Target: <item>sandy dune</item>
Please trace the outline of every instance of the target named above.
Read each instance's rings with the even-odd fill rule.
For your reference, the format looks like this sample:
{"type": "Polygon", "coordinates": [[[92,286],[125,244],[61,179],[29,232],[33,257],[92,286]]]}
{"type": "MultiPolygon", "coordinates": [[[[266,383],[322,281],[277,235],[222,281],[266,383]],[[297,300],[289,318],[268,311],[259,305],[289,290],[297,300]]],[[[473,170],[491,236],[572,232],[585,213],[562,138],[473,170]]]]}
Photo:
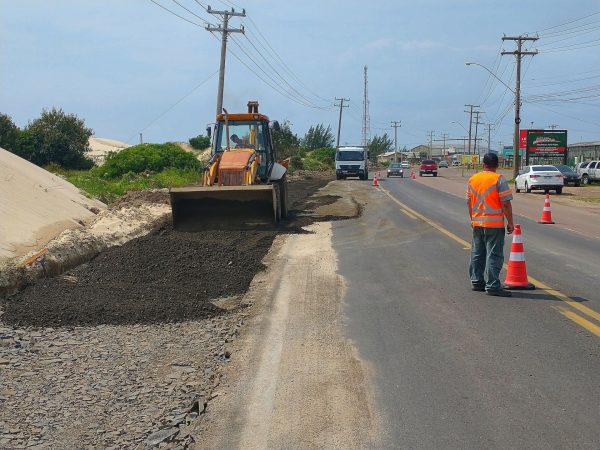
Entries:
{"type": "Polygon", "coordinates": [[[86,198],[76,187],[59,177],[5,150],[0,148],[0,259],[6,259],[24,255],[41,247],[65,229],[79,227],[95,215],[90,209],[104,209],[105,205],[98,201],[86,198]]]}

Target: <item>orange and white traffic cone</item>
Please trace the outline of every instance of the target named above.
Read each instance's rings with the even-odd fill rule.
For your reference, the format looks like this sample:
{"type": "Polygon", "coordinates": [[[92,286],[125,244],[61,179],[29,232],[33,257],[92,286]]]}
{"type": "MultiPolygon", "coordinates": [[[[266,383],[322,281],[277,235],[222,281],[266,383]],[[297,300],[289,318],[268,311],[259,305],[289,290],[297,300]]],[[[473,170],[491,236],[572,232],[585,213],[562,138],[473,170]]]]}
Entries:
{"type": "Polygon", "coordinates": [[[414,170],[411,168],[410,174],[410,178],[412,179],[416,179],[414,170]]]}
{"type": "Polygon", "coordinates": [[[552,221],[551,211],[549,198],[549,194],[546,194],[544,205],[544,206],[540,220],[538,223],[543,224],[553,224],[556,223],[552,221]]]}
{"type": "Polygon", "coordinates": [[[375,187],[379,186],[378,178],[377,175],[374,175],[373,178],[372,186],[376,186],[375,187]]]}
{"type": "Polygon", "coordinates": [[[514,230],[513,241],[512,241],[507,273],[504,288],[510,290],[532,290],[536,287],[528,281],[524,250],[524,246],[522,238],[521,227],[517,223],[514,230]]]}

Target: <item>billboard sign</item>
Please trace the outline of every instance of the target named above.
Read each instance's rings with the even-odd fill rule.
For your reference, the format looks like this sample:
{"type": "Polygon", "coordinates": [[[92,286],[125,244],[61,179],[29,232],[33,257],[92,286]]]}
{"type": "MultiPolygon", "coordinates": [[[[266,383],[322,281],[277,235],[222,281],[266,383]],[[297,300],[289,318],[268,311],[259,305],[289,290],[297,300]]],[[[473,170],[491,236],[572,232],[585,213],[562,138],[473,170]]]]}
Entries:
{"type": "Polygon", "coordinates": [[[567,130],[527,130],[527,157],[566,157],[567,149],[567,130]]]}

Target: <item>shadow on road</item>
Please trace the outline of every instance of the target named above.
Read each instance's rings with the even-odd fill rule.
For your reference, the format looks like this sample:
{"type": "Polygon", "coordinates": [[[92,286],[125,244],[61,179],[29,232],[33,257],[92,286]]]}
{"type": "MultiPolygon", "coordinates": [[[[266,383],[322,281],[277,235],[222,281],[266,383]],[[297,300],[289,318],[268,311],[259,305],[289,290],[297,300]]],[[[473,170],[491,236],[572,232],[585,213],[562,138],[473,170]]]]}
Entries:
{"type": "MultiPolygon", "coordinates": [[[[512,291],[513,295],[512,298],[524,299],[529,300],[541,300],[560,301],[564,301],[548,293],[540,291],[536,292],[514,291],[512,291]]],[[[580,297],[568,297],[571,299],[579,303],[588,302],[590,300],[580,297]]]]}

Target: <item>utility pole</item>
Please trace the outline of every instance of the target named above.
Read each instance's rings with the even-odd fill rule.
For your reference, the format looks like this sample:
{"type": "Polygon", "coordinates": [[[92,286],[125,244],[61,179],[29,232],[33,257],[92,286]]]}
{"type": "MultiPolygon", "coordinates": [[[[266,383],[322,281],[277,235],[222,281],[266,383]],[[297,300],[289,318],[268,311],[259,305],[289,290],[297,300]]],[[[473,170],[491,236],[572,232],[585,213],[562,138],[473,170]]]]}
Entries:
{"type": "Polygon", "coordinates": [[[140,144],[143,144],[143,134],[141,133],[139,133],[140,140],[140,144]]]}
{"type": "Polygon", "coordinates": [[[222,26],[215,27],[209,24],[205,27],[208,32],[218,32],[222,33],[221,42],[221,54],[220,61],[219,82],[218,89],[216,114],[222,114],[225,71],[226,50],[228,33],[244,33],[244,29],[243,26],[239,28],[228,28],[229,18],[235,16],[244,17],[246,16],[245,9],[238,13],[234,8],[228,11],[224,11],[212,10],[209,5],[207,8],[207,12],[213,15],[217,15],[221,16],[222,22],[222,26]]]}
{"type": "Polygon", "coordinates": [[[514,125],[513,148],[514,159],[513,170],[513,177],[516,178],[518,174],[520,165],[519,144],[519,129],[521,120],[520,115],[520,109],[521,103],[520,94],[521,72],[521,66],[522,56],[527,55],[535,56],[538,52],[522,51],[522,45],[524,41],[534,41],[538,40],[538,37],[532,37],[520,35],[520,36],[513,37],[503,36],[502,41],[510,40],[515,41],[517,45],[517,49],[512,52],[503,51],[500,55],[515,55],[517,63],[515,97],[515,112],[514,125]]]}
{"type": "Polygon", "coordinates": [[[469,136],[468,149],[468,153],[471,154],[471,142],[472,126],[472,122],[473,108],[478,108],[479,106],[480,105],[476,105],[468,104],[469,105],[465,105],[465,107],[469,107],[470,109],[469,111],[465,111],[463,112],[468,112],[470,114],[469,129],[469,136]]]}
{"type": "Polygon", "coordinates": [[[397,159],[397,128],[402,126],[401,125],[401,121],[391,121],[391,127],[394,128],[394,162],[398,162],[397,159]]]}
{"type": "Polygon", "coordinates": [[[368,84],[367,67],[365,64],[364,69],[364,86],[363,109],[363,115],[362,138],[362,146],[367,147],[368,145],[370,130],[369,105],[368,94],[368,84]]]}
{"type": "Polygon", "coordinates": [[[432,156],[432,152],[433,138],[434,131],[428,131],[429,137],[429,158],[433,157],[432,156]]]}
{"type": "Polygon", "coordinates": [[[342,118],[342,111],[344,107],[349,107],[348,105],[344,105],[344,102],[349,102],[350,100],[351,99],[346,99],[342,97],[343,98],[335,98],[336,101],[339,101],[339,105],[335,103],[335,106],[339,106],[340,110],[339,111],[339,117],[338,126],[337,141],[336,148],[339,147],[340,139],[341,128],[342,118]]]}
{"type": "Polygon", "coordinates": [[[474,113],[476,116],[475,124],[475,128],[474,147],[473,154],[478,154],[477,145],[478,125],[483,123],[479,122],[479,115],[484,113],[480,111],[474,111],[474,113]]]}
{"type": "Polygon", "coordinates": [[[491,150],[491,124],[488,123],[487,125],[488,129],[488,154],[491,150]]]}
{"type": "Polygon", "coordinates": [[[448,138],[448,134],[447,133],[443,133],[442,136],[443,143],[442,156],[445,156],[446,148],[446,139],[448,138]]]}

